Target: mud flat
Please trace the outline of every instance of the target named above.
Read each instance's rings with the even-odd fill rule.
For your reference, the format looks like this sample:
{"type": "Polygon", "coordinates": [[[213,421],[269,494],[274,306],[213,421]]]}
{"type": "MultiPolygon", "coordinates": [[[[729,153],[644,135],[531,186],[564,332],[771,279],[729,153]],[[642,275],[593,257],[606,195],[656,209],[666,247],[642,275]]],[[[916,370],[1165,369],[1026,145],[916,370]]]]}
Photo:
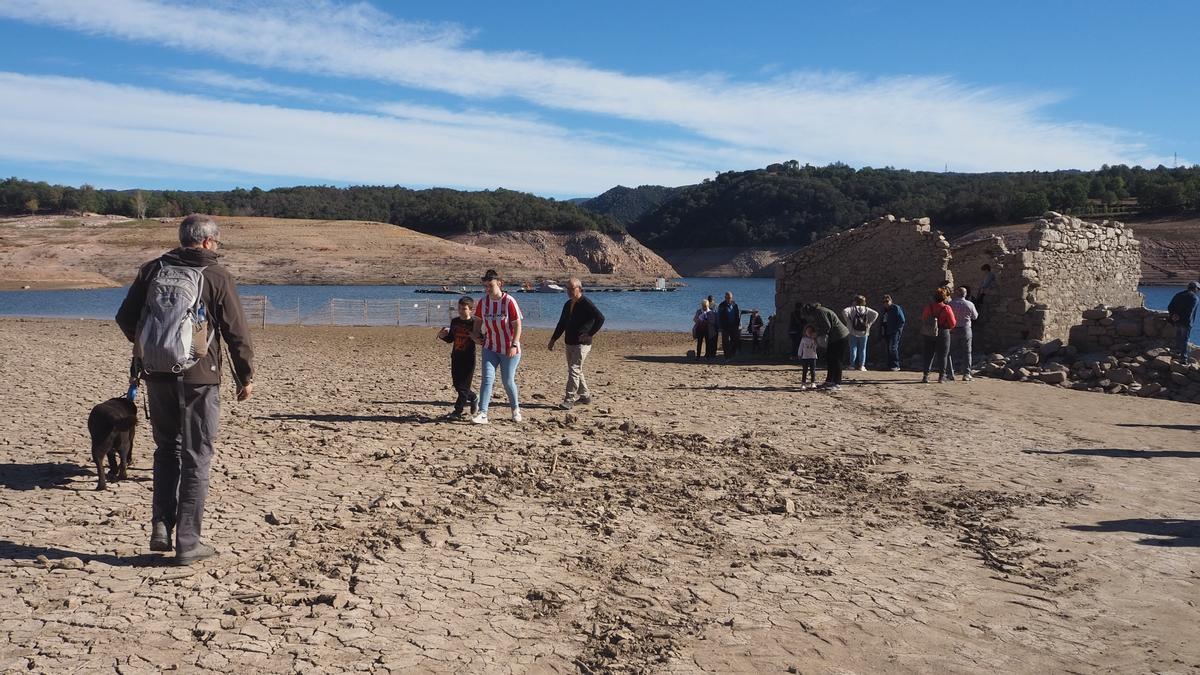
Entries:
{"type": "Polygon", "coordinates": [[[138,434],[132,479],[95,493],[83,423],[92,404],[120,392],[127,348],[112,322],[0,320],[0,523],[0,670],[141,672],[167,666],[228,672],[320,672],[359,667],[381,671],[674,672],[1184,672],[1200,667],[1200,497],[1194,464],[1200,460],[1200,436],[1193,406],[989,380],[922,387],[906,373],[866,373],[834,395],[794,391],[797,375],[791,366],[694,364],[682,361],[684,335],[602,333],[588,365],[596,402],[567,414],[549,407],[560,397],[563,355],[544,351],[545,332],[532,332],[519,378],[528,421],[516,427],[498,401],[489,427],[440,421],[450,398],[445,349],[429,329],[269,328],[256,334],[260,373],[254,400],[233,405],[228,387],[205,533],[222,555],[188,569],[165,566],[147,551],[151,446],[144,426],[138,434]]]}

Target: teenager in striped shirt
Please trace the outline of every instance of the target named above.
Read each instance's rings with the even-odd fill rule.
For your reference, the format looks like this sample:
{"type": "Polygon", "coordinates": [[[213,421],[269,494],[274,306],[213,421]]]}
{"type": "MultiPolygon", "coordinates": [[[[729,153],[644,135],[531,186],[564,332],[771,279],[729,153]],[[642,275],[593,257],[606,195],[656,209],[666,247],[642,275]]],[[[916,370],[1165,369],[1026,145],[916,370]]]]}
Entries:
{"type": "Polygon", "coordinates": [[[521,348],[522,316],[516,300],[503,291],[503,280],[497,272],[489,269],[482,278],[486,293],[478,302],[475,309],[473,337],[478,344],[482,345],[482,378],[479,396],[479,412],[471,421],[477,424],[487,424],[490,400],[497,367],[501,372],[501,379],[510,403],[513,421],[518,423],[522,421],[515,375],[521,358],[521,348]]]}

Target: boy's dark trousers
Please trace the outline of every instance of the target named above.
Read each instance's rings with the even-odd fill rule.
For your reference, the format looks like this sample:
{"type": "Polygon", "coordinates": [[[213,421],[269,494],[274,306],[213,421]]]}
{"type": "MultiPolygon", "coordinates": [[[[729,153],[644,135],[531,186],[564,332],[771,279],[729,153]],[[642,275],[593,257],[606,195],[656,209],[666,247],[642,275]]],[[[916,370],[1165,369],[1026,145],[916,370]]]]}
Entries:
{"type": "Polygon", "coordinates": [[[474,352],[451,352],[451,370],[453,385],[457,393],[454,411],[458,413],[463,412],[465,408],[476,400],[476,395],[472,390],[472,384],[476,361],[474,352]]]}

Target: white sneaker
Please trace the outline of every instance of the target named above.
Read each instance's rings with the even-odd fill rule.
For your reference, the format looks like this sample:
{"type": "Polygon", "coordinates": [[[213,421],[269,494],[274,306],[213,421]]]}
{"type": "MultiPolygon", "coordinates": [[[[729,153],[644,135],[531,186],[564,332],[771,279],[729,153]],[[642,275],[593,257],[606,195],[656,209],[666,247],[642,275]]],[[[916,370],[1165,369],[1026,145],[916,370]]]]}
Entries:
{"type": "Polygon", "coordinates": [[[520,423],[524,420],[521,412],[519,408],[517,408],[512,410],[512,421],[515,423],[520,423]]]}
{"type": "Polygon", "coordinates": [[[865,372],[867,369],[866,370],[865,366],[861,366],[857,369],[861,372],[865,372]]]}
{"type": "Polygon", "coordinates": [[[470,421],[475,424],[489,424],[488,415],[486,411],[477,413],[470,421]]]}

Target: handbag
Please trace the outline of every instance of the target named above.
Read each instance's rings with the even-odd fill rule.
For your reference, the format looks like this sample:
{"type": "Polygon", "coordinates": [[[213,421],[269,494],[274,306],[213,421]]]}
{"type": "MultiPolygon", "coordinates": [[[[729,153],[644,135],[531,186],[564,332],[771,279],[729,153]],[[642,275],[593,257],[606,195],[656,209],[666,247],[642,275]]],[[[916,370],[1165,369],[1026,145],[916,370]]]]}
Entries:
{"type": "Polygon", "coordinates": [[[922,322],[921,330],[921,334],[926,337],[938,337],[940,330],[938,316],[932,316],[922,322]]]}

